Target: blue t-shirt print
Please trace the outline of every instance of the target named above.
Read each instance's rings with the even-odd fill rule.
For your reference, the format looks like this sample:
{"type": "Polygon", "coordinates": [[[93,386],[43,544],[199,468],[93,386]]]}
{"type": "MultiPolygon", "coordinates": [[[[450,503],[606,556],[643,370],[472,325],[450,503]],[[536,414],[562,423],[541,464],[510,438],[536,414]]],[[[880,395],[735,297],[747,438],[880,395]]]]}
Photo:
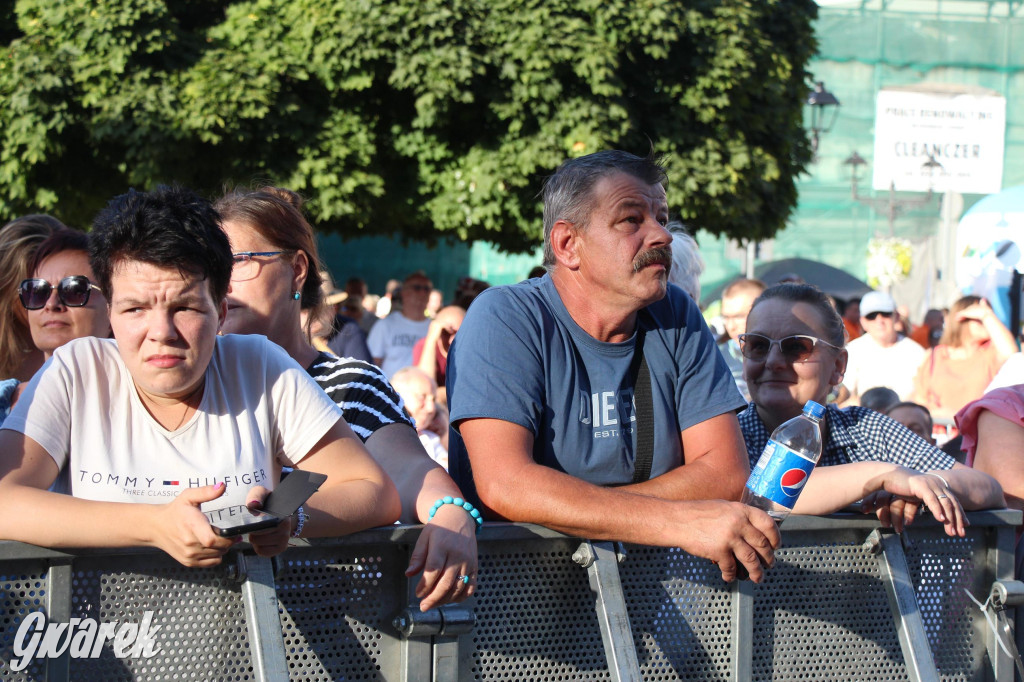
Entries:
{"type": "MultiPolygon", "coordinates": [[[[457,430],[459,421],[471,418],[494,418],[521,425],[534,435],[534,461],[599,485],[620,485],[632,481],[635,446],[632,361],[636,337],[620,343],[599,342],[573,322],[549,276],[514,285],[489,288],[474,301],[452,347],[448,367],[448,391],[452,425],[449,462],[453,476],[472,501],[476,494],[465,449],[457,430]]],[[[679,433],[692,425],[745,405],[696,305],[678,287],[670,286],[667,296],[641,311],[638,318],[646,330],[644,351],[651,370],[655,445],[651,476],[658,476],[683,463],[679,433]]]]}

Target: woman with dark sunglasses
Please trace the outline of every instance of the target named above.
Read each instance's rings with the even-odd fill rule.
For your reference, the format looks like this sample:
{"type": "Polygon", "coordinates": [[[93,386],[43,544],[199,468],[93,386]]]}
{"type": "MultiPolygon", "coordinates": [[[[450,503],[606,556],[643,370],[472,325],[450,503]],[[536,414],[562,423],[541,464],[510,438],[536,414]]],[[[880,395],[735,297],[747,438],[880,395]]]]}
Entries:
{"type": "MultiPolygon", "coordinates": [[[[895,421],[864,407],[851,407],[841,410],[829,403],[823,423],[823,453],[793,511],[803,514],[829,514],[861,500],[863,512],[877,511],[881,523],[899,531],[914,519],[923,502],[944,525],[948,535],[965,535],[964,509],[1003,507],[1005,503],[998,483],[988,476],[960,464],[895,421]]],[[[779,284],[765,290],[754,302],[747,319],[746,332],[739,338],[744,365],[744,374],[753,400],[739,418],[752,467],[760,456],[774,428],[798,414],[809,399],[824,405],[831,390],[842,381],[847,362],[843,323],[825,293],[808,284],[779,284]]]]}
{"type": "Polygon", "coordinates": [[[49,215],[37,214],[18,218],[0,228],[0,378],[5,379],[10,377],[20,382],[29,380],[43,363],[42,353],[33,345],[28,325],[26,311],[18,300],[18,289],[22,280],[31,275],[33,259],[40,244],[57,229],[66,229],[62,222],[49,215]]]}
{"type": "Polygon", "coordinates": [[[18,291],[21,304],[26,309],[33,342],[48,360],[55,349],[74,339],[89,336],[110,337],[110,324],[106,300],[96,284],[88,254],[88,239],[85,233],[69,229],[62,229],[55,232],[39,247],[34,260],[31,277],[22,281],[18,291]]]}
{"type": "MultiPolygon", "coordinates": [[[[80,231],[59,227],[39,245],[28,273],[30,277],[22,280],[18,288],[18,297],[27,319],[32,342],[46,361],[57,348],[74,339],[89,336],[106,337],[111,334],[106,300],[93,282],[94,278],[88,257],[88,237],[80,231]]],[[[19,398],[25,382],[18,382],[0,407],[0,425],[19,398]]]]}

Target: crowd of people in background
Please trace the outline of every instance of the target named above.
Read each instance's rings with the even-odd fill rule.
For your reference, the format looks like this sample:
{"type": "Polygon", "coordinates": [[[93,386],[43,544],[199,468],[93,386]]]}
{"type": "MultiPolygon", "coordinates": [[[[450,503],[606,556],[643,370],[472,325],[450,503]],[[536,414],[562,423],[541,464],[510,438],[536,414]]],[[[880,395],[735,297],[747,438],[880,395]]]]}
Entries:
{"type": "Polygon", "coordinates": [[[25,216],[0,228],[0,453],[0,537],[60,547],[86,541],[92,546],[156,545],[187,565],[210,566],[235,544],[204,526],[210,514],[232,507],[256,507],[291,468],[330,472],[332,479],[285,527],[251,534],[257,552],[274,556],[294,537],[339,534],[395,521],[426,524],[408,566],[424,609],[472,595],[477,568],[475,531],[486,518],[533,522],[586,537],[676,546],[717,561],[726,580],[745,570],[758,581],[781,540],[769,516],[735,502],[772,429],[797,414],[808,400],[827,403],[823,459],[796,511],[825,514],[855,504],[900,530],[927,507],[952,535],[964,535],[964,510],[1024,504],[1024,471],[1004,448],[1024,446],[1024,363],[1015,338],[984,299],[968,295],[912,324],[904,307],[883,290],[840,301],[790,275],[775,283],[737,277],[722,289],[717,315],[705,320],[699,306],[704,265],[696,242],[681,223],[668,221],[664,172],[655,159],[604,151],[567,162],[544,184],[544,262],[516,285],[497,287],[467,276],[450,292],[439,291],[424,270],[403,273],[374,294],[359,273],[331,270],[322,263],[299,195],[284,188],[236,189],[211,203],[180,187],[115,197],[87,235],[48,216],[25,216]],[[122,533],[104,534],[105,524],[59,523],[59,518],[112,518],[141,495],[167,495],[164,512],[134,512],[136,523],[122,533]],[[244,461],[214,462],[183,456],[181,442],[200,454],[211,438],[226,438],[249,453],[244,461]],[[198,476],[205,485],[157,492],[132,488],[146,467],[167,485],[198,476]],[[102,457],[78,445],[113,442],[102,457]],[[111,424],[115,413],[133,435],[126,440],[111,424]],[[141,442],[150,443],[142,460],[132,450],[141,442]],[[671,527],[648,523],[650,518],[675,519],[671,527]],[[50,509],[23,523],[29,508],[50,509]],[[634,401],[652,402],[645,414],[634,401]]]}

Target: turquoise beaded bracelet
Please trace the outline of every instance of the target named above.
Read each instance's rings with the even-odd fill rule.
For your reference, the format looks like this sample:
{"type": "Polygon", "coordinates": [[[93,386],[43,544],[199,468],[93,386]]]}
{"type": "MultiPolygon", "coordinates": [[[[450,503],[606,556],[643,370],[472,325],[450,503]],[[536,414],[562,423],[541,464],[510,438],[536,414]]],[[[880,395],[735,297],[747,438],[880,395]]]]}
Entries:
{"type": "Polygon", "coordinates": [[[428,517],[428,522],[432,520],[438,510],[445,504],[452,504],[461,507],[467,511],[477,524],[477,532],[484,522],[480,512],[470,503],[458,497],[445,496],[435,502],[430,511],[428,517]]]}

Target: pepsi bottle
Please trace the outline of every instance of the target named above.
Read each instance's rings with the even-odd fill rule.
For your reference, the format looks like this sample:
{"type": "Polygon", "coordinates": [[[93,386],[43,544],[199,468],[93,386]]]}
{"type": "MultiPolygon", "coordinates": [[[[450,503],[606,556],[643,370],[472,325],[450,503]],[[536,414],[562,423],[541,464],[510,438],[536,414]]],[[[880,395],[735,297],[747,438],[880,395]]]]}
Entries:
{"type": "Polygon", "coordinates": [[[825,407],[813,401],[808,401],[804,406],[802,414],[785,422],[776,428],[751,474],[743,492],[742,502],[766,512],[780,523],[788,517],[822,452],[822,442],[820,421],[825,412],[825,407]]]}

